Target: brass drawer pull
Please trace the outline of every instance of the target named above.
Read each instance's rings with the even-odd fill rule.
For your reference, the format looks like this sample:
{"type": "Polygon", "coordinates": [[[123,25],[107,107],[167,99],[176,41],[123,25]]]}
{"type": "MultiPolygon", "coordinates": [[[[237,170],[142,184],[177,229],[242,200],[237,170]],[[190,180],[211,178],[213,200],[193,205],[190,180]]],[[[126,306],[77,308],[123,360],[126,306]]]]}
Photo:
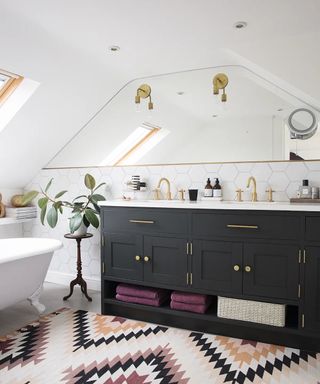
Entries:
{"type": "Polygon", "coordinates": [[[249,266],[245,266],[245,270],[247,273],[251,272],[251,267],[249,266]]]}
{"type": "Polygon", "coordinates": [[[237,265],[234,265],[233,269],[235,269],[233,270],[237,272],[240,271],[240,266],[236,264],[237,265]]]}
{"type": "Polygon", "coordinates": [[[146,224],[153,224],[156,222],[152,220],[134,220],[132,219],[128,221],[131,223],[146,224]]]}
{"type": "Polygon", "coordinates": [[[136,261],[140,261],[141,260],[141,256],[137,255],[136,254],[135,259],[136,261]]]}
{"type": "Polygon", "coordinates": [[[257,229],[260,228],[256,225],[245,225],[231,224],[227,224],[227,227],[230,228],[235,228],[250,229],[257,229]]]}
{"type": "Polygon", "coordinates": [[[147,256],[145,256],[144,259],[145,262],[149,262],[150,258],[147,256]]]}

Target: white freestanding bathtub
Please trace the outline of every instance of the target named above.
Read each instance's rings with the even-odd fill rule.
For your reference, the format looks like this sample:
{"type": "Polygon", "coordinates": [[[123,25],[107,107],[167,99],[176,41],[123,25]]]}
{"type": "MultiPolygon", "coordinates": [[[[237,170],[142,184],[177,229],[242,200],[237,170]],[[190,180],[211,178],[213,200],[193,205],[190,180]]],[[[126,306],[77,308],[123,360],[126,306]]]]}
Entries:
{"type": "Polygon", "coordinates": [[[41,293],[44,280],[53,255],[54,251],[62,247],[62,243],[58,240],[41,238],[11,238],[9,239],[0,239],[0,310],[23,300],[28,299],[33,306],[41,313],[45,310],[45,306],[38,301],[41,293]]]}

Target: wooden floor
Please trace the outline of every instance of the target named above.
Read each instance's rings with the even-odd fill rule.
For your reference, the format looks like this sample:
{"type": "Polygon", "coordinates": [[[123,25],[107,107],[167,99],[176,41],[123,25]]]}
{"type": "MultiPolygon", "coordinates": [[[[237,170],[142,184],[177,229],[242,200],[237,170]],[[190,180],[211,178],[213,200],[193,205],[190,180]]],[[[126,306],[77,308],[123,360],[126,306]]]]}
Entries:
{"type": "MultiPolygon", "coordinates": [[[[45,313],[49,313],[63,307],[71,307],[71,308],[87,310],[93,312],[100,313],[100,292],[96,291],[87,291],[92,298],[94,300],[90,303],[80,291],[80,287],[76,286],[72,297],[68,301],[63,301],[62,297],[69,293],[69,288],[64,286],[50,283],[45,283],[43,292],[40,300],[46,307],[45,313]]],[[[0,311],[0,336],[6,335],[10,332],[18,329],[37,319],[39,315],[35,308],[31,306],[29,302],[26,299],[25,301],[0,311]]]]}

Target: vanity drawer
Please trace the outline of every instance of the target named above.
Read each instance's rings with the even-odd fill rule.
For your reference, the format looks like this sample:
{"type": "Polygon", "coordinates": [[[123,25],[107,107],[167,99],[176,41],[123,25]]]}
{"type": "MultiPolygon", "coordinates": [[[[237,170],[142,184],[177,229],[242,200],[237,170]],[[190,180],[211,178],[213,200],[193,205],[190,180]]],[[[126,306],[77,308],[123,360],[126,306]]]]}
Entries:
{"type": "Polygon", "coordinates": [[[320,242],[320,216],[306,216],[305,221],[305,237],[307,241],[315,241],[320,242]]]}
{"type": "Polygon", "coordinates": [[[129,208],[124,208],[120,208],[110,209],[102,208],[103,231],[108,232],[119,232],[157,233],[188,234],[188,219],[189,215],[183,212],[172,210],[168,211],[163,209],[151,209],[129,208]]]}
{"type": "Polygon", "coordinates": [[[199,238],[212,237],[225,237],[248,238],[265,238],[294,240],[299,238],[300,234],[300,220],[299,216],[289,215],[291,216],[273,214],[271,215],[257,214],[224,214],[213,212],[211,213],[195,213],[192,217],[192,231],[194,236],[199,238]]]}

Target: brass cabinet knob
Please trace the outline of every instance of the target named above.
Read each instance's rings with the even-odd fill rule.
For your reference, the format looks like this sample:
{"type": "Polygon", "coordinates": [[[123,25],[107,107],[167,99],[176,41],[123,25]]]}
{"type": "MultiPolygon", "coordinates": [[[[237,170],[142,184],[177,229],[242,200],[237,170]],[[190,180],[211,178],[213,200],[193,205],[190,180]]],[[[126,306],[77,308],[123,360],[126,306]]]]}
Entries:
{"type": "Polygon", "coordinates": [[[141,260],[141,256],[137,255],[136,254],[135,259],[136,261],[140,261],[141,260]]]}
{"type": "Polygon", "coordinates": [[[147,256],[145,256],[144,259],[145,262],[149,262],[150,258],[147,256]]]}
{"type": "Polygon", "coordinates": [[[237,265],[234,265],[233,269],[235,269],[233,270],[237,272],[240,271],[240,266],[236,264],[237,265]]]}
{"type": "Polygon", "coordinates": [[[251,267],[247,265],[246,267],[245,265],[245,271],[249,273],[250,271],[251,273],[251,267]]]}

